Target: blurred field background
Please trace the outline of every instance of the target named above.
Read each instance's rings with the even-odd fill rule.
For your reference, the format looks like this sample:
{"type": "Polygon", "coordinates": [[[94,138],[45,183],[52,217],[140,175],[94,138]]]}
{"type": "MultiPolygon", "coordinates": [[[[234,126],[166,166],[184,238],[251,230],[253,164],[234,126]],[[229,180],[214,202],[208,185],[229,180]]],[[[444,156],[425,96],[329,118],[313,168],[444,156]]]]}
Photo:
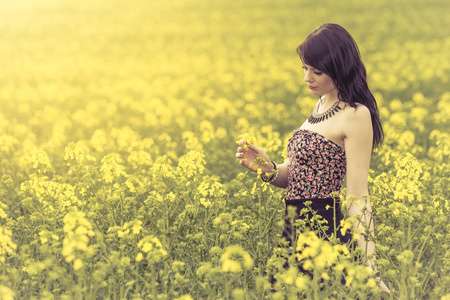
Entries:
{"type": "MultiPolygon", "coordinates": [[[[448,1],[386,1],[266,1],[246,0],[100,1],[1,1],[0,6],[0,157],[1,161],[0,208],[0,293],[3,297],[34,298],[124,298],[221,298],[260,299],[275,297],[260,280],[270,271],[268,260],[281,231],[280,221],[284,213],[282,191],[262,186],[253,175],[245,174],[234,158],[237,136],[248,131],[257,136],[257,144],[266,150],[274,161],[282,162],[287,139],[309,114],[315,103],[306,88],[296,48],[320,23],[337,23],[345,27],[357,41],[368,72],[369,86],[377,98],[386,136],[384,146],[374,153],[371,170],[372,193],[379,232],[380,269],[395,298],[422,298],[439,299],[450,292],[449,168],[450,62],[450,5],[448,1]],[[241,258],[249,254],[252,263],[231,271],[224,266],[228,245],[238,246],[241,258]]],[[[338,299],[349,290],[338,292],[325,288],[320,291],[338,299]]],[[[355,289],[366,292],[364,277],[355,289]]],[[[285,292],[296,285],[285,279],[285,292]]]]}

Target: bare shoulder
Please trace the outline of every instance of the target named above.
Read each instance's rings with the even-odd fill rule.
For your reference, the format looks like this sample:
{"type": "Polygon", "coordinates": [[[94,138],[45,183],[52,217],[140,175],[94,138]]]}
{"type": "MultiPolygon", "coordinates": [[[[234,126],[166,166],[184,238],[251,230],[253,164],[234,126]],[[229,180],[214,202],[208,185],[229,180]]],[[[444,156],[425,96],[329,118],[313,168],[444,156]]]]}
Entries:
{"type": "Polygon", "coordinates": [[[372,136],[372,128],[371,115],[369,109],[365,106],[361,104],[357,103],[356,107],[352,107],[347,104],[344,108],[343,121],[344,135],[347,137],[354,135],[367,135],[372,136]]]}
{"type": "Polygon", "coordinates": [[[345,116],[346,121],[354,122],[358,122],[371,120],[371,117],[369,109],[366,106],[359,103],[356,103],[356,107],[351,107],[350,105],[346,105],[343,109],[345,116]]]}

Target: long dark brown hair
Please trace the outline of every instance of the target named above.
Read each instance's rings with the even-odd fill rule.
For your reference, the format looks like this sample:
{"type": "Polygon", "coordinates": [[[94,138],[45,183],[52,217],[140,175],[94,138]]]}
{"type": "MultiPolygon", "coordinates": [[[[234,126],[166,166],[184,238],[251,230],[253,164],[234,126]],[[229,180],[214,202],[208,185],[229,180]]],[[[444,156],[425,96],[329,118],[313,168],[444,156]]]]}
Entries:
{"type": "Polygon", "coordinates": [[[358,46],[350,34],[340,25],[328,23],[320,26],[312,32],[300,46],[298,46],[297,51],[302,62],[315,68],[331,77],[338,91],[338,98],[352,107],[356,107],[356,103],[360,103],[369,109],[371,116],[373,131],[373,148],[380,146],[384,136],[376,101],[368,86],[366,76],[366,70],[362,62],[358,46]]]}

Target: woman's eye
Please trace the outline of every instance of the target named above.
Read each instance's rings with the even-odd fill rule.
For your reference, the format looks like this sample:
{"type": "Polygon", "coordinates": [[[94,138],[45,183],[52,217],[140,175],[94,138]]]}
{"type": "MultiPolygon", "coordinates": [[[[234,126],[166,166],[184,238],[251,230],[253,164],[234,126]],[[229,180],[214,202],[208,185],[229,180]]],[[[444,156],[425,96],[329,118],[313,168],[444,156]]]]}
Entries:
{"type": "MultiPolygon", "coordinates": [[[[313,73],[317,75],[322,75],[323,73],[323,72],[315,70],[313,70],[314,72],[313,73]]],[[[309,69],[305,66],[302,66],[302,68],[305,72],[306,71],[309,69]]]]}

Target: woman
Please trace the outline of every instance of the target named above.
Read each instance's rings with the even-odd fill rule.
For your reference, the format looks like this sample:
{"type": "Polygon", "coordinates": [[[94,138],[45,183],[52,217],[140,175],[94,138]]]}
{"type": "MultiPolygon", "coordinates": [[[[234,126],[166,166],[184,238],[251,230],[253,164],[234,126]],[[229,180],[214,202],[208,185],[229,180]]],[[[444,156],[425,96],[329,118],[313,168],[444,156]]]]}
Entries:
{"type": "MultiPolygon", "coordinates": [[[[297,49],[298,53],[303,64],[304,78],[312,95],[318,96],[318,101],[313,111],[306,121],[292,135],[287,145],[288,157],[282,165],[271,161],[262,149],[248,143],[245,152],[242,147],[238,147],[236,155],[242,165],[255,172],[258,156],[268,163],[259,165],[262,170],[261,179],[276,186],[287,189],[286,206],[295,206],[298,215],[306,200],[312,201],[311,207],[326,219],[329,227],[328,234],[334,232],[333,213],[327,213],[326,205],[333,207],[332,191],[339,195],[345,175],[346,179],[347,196],[354,196],[349,199],[348,212],[350,218],[359,215],[365,206],[370,214],[362,214],[362,220],[373,233],[373,222],[371,222],[371,206],[368,197],[368,176],[372,149],[382,144],[383,132],[376,102],[367,85],[365,68],[361,60],[358,48],[353,38],[343,27],[335,24],[324,24],[315,29],[297,49]]],[[[365,238],[361,236],[357,243],[370,257],[374,252],[374,243],[370,241],[366,244],[365,238]]],[[[286,218],[283,236],[290,244],[292,232],[290,222],[286,218]]],[[[338,205],[336,214],[338,226],[343,216],[338,205]]],[[[337,235],[342,242],[347,242],[350,237],[337,235]]],[[[376,271],[373,260],[368,260],[367,265],[376,271]]],[[[383,291],[389,291],[381,280],[380,285],[383,291]]],[[[241,141],[244,145],[247,141],[241,141]]]]}

